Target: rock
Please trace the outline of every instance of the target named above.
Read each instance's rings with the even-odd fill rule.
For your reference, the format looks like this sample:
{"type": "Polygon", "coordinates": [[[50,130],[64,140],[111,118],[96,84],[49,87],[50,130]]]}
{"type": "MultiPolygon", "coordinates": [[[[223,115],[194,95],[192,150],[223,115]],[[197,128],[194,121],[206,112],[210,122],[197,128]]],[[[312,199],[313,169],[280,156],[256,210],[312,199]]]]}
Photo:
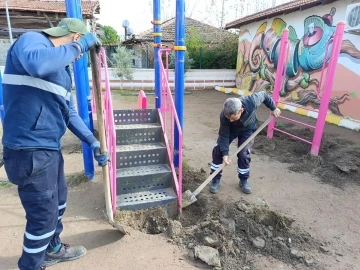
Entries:
{"type": "Polygon", "coordinates": [[[238,211],[239,210],[243,212],[248,212],[250,210],[248,206],[245,204],[240,202],[240,203],[237,204],[238,211]]]}
{"type": "Polygon", "coordinates": [[[221,246],[221,242],[219,240],[216,236],[214,237],[205,236],[203,241],[204,245],[212,247],[219,247],[221,246]]]}
{"type": "Polygon", "coordinates": [[[210,226],[211,222],[209,221],[205,221],[200,224],[200,225],[202,228],[210,226]]]}
{"type": "Polygon", "coordinates": [[[269,238],[272,238],[273,237],[273,233],[268,229],[265,229],[266,236],[269,238]]]}
{"type": "Polygon", "coordinates": [[[280,237],[277,237],[273,240],[277,241],[282,242],[284,241],[284,238],[280,237]]]}
{"type": "Polygon", "coordinates": [[[321,251],[325,253],[330,253],[330,249],[328,247],[324,246],[320,246],[319,250],[320,248],[320,252],[321,251]]]}
{"type": "Polygon", "coordinates": [[[255,247],[260,249],[264,248],[266,243],[265,240],[261,239],[263,238],[257,237],[254,239],[252,239],[252,243],[255,247]]]}
{"type": "Polygon", "coordinates": [[[175,237],[174,242],[178,244],[182,244],[183,243],[183,239],[181,238],[176,238],[175,237]]]}
{"type": "Polygon", "coordinates": [[[174,238],[180,236],[182,233],[182,225],[179,221],[175,220],[171,220],[167,229],[168,236],[171,238],[174,238]]]}
{"type": "Polygon", "coordinates": [[[314,259],[312,258],[305,258],[305,262],[307,266],[310,266],[314,264],[314,259]]]}
{"type": "Polygon", "coordinates": [[[335,163],[335,166],[341,171],[345,173],[350,174],[352,172],[354,172],[358,170],[358,167],[356,165],[345,163],[335,163]]]}
{"type": "Polygon", "coordinates": [[[268,226],[268,228],[271,232],[272,231],[275,229],[271,226],[268,226]]]}
{"type": "Polygon", "coordinates": [[[303,256],[305,255],[301,252],[295,249],[293,249],[290,251],[290,255],[295,258],[298,259],[305,257],[303,256]]]}
{"type": "Polygon", "coordinates": [[[339,256],[344,256],[343,253],[342,253],[338,251],[334,253],[339,256]]]}
{"type": "Polygon", "coordinates": [[[205,246],[196,246],[194,250],[195,259],[196,258],[198,258],[210,266],[221,267],[220,256],[218,250],[215,249],[211,247],[205,246]]]}
{"type": "Polygon", "coordinates": [[[193,250],[188,250],[187,253],[188,258],[194,260],[195,258],[193,250]]]}
{"type": "Polygon", "coordinates": [[[230,231],[228,232],[235,233],[236,228],[235,225],[235,220],[230,219],[230,220],[225,218],[221,218],[220,221],[226,228],[227,229],[230,231]]]}
{"type": "Polygon", "coordinates": [[[195,245],[194,243],[189,243],[188,246],[189,249],[193,249],[195,245]]]}

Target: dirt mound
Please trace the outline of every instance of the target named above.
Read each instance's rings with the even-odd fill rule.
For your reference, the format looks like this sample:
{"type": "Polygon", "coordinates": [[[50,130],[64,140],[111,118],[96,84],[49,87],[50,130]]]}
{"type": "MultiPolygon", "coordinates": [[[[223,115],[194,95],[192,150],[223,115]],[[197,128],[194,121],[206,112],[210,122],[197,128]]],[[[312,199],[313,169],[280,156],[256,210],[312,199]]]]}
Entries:
{"type": "MultiPolygon", "coordinates": [[[[245,201],[241,201],[231,204],[225,204],[219,201],[216,196],[211,196],[201,193],[198,197],[198,201],[184,209],[178,220],[172,220],[168,219],[165,211],[160,208],[151,209],[143,211],[122,211],[117,215],[117,220],[122,223],[144,232],[154,234],[166,232],[171,242],[187,249],[190,259],[199,259],[212,266],[223,267],[220,269],[255,269],[252,262],[253,254],[260,253],[294,265],[302,264],[304,268],[319,269],[315,264],[313,253],[320,245],[307,233],[298,231],[291,227],[293,220],[271,210],[266,205],[260,206],[252,205],[245,201]]],[[[206,178],[206,173],[185,169],[183,178],[184,190],[188,189],[193,190],[206,178]]]]}
{"type": "MultiPolygon", "coordinates": [[[[269,140],[266,136],[266,130],[264,130],[256,137],[254,145],[252,149],[254,154],[264,154],[284,163],[288,163],[292,164],[289,169],[296,172],[307,172],[315,175],[322,179],[325,183],[331,184],[337,187],[341,187],[345,184],[350,182],[360,184],[360,145],[354,145],[354,143],[332,135],[324,135],[321,146],[319,156],[312,156],[310,153],[311,146],[305,143],[275,131],[273,139],[269,140]]],[[[292,124],[277,124],[278,128],[287,132],[311,141],[313,134],[313,130],[306,128],[304,129],[292,124]]]]}

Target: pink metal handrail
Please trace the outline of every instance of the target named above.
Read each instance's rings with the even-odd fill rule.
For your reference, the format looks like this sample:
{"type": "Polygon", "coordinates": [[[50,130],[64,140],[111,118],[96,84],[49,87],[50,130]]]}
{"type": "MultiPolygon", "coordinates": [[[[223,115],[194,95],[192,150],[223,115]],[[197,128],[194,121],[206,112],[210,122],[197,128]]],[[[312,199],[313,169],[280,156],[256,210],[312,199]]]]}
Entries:
{"type": "Polygon", "coordinates": [[[140,90],[138,95],[137,108],[138,109],[147,109],[147,98],[144,91],[142,90],[140,90]]]}
{"type": "MultiPolygon", "coordinates": [[[[108,71],[108,67],[106,59],[106,53],[104,48],[102,48],[99,54],[98,67],[100,77],[104,76],[104,80],[100,79],[101,84],[105,82],[104,105],[104,117],[105,131],[108,151],[110,156],[109,166],[110,180],[111,194],[113,213],[116,214],[116,135],[114,117],[113,112],[111,92],[110,85],[110,77],[108,71]],[[104,70],[104,73],[102,73],[102,65],[104,70]]],[[[96,113],[96,108],[95,104],[96,103],[92,102],[92,109],[93,113],[96,113]]],[[[94,95],[96,94],[92,90],[92,100],[94,101],[95,99],[94,95]]],[[[100,86],[103,88],[103,85],[100,86]]]]}
{"type": "Polygon", "coordinates": [[[180,214],[182,209],[182,155],[183,135],[181,126],[178,117],[169,84],[169,74],[168,55],[173,49],[160,49],[158,53],[158,57],[160,60],[161,91],[162,97],[162,101],[160,111],[160,119],[162,126],[171,166],[172,171],[174,176],[175,187],[177,191],[179,208],[180,214]],[[179,155],[178,175],[176,173],[174,163],[174,124],[175,122],[179,135],[179,150],[177,154],[179,155]],[[170,136],[167,136],[167,127],[166,123],[167,119],[167,112],[169,112],[170,120],[170,136]],[[166,66],[165,68],[162,59],[162,53],[165,52],[166,56],[166,66]],[[171,139],[169,143],[168,137],[171,139]]]}

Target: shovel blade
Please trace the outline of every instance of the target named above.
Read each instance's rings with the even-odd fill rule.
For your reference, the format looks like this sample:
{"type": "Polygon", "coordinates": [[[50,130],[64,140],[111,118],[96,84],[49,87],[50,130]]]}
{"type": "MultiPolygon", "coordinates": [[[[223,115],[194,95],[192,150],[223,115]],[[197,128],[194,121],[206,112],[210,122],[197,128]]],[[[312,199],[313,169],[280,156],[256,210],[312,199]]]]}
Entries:
{"type": "Polygon", "coordinates": [[[186,190],[183,194],[182,204],[182,208],[184,208],[192,204],[197,201],[197,199],[195,195],[189,190],[186,190]]]}

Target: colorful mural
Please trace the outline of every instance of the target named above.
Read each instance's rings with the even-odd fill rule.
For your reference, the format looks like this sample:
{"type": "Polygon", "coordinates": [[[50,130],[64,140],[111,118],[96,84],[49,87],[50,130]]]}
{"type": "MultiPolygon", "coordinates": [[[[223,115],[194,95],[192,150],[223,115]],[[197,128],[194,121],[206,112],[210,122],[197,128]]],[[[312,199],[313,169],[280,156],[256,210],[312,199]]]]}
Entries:
{"type": "MultiPolygon", "coordinates": [[[[301,38],[293,26],[289,25],[281,18],[274,18],[268,30],[268,22],[263,22],[257,29],[251,41],[244,36],[250,36],[250,31],[246,29],[240,32],[239,46],[237,64],[237,70],[236,85],[239,89],[254,92],[263,90],[272,91],[274,84],[279,53],[280,41],[282,32],[286,27],[289,31],[290,53],[286,69],[286,79],[280,95],[282,100],[290,103],[294,103],[301,106],[313,109],[318,109],[321,101],[321,90],[319,86],[319,79],[323,68],[326,75],[326,69],[330,56],[332,47],[330,44],[327,53],[326,48],[329,41],[333,36],[336,26],[333,21],[333,17],[337,10],[333,7],[329,13],[322,16],[314,15],[307,17],[304,21],[304,31],[301,38]]],[[[339,96],[333,96],[330,103],[329,111],[335,115],[344,116],[339,105],[342,105],[352,98],[357,98],[358,94],[354,91],[345,91],[339,96]]],[[[342,44],[341,53],[346,54],[347,56],[357,60],[360,68],[360,52],[350,40],[344,39],[342,44]]]]}

